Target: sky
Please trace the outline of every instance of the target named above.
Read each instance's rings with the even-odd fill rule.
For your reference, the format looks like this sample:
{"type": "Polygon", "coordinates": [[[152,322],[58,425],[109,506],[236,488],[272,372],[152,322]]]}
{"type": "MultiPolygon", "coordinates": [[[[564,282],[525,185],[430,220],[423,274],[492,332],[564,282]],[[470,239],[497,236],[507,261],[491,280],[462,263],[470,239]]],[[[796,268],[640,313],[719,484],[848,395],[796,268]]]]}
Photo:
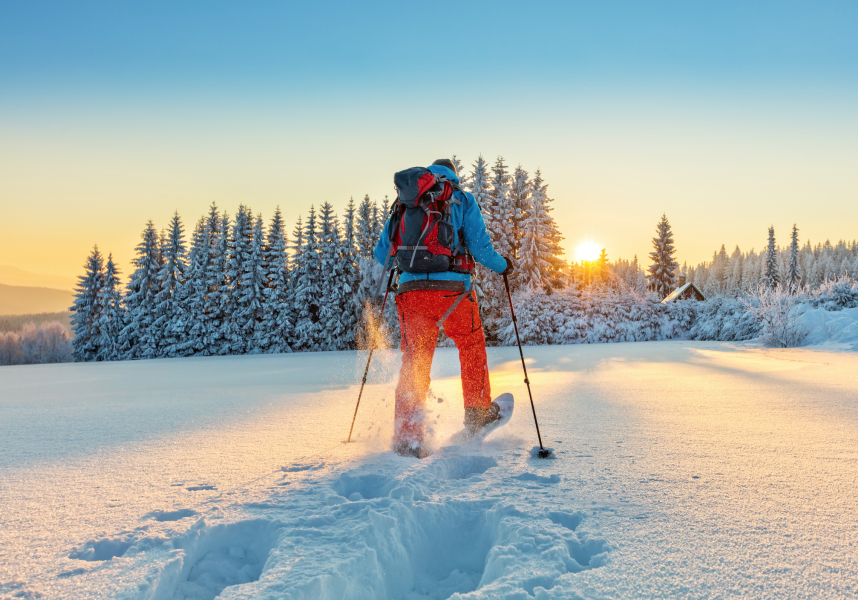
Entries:
{"type": "Polygon", "coordinates": [[[584,239],[606,248],[609,258],[647,258],[657,222],[664,212],[672,223],[679,263],[707,261],[720,246],[761,249],[771,224],[783,246],[795,222],[802,242],[858,238],[858,4],[851,2],[428,2],[124,2],[0,1],[0,264],[55,275],[78,274],[93,244],[114,255],[127,277],[143,225],[151,218],[159,229],[178,211],[188,232],[212,202],[233,214],[242,202],[268,219],[279,205],[291,231],[298,216],[328,200],[341,214],[350,197],[380,199],[393,192],[393,172],[455,154],[469,165],[481,154],[490,163],[502,155],[510,168],[542,169],[569,259],[584,239]]]}

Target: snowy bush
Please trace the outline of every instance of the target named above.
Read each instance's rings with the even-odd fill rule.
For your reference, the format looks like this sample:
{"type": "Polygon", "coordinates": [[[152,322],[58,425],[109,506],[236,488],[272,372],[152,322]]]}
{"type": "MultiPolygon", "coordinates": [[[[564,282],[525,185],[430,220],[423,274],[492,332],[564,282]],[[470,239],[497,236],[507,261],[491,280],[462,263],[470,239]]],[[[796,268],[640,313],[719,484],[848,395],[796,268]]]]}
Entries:
{"type": "Polygon", "coordinates": [[[46,322],[37,326],[32,323],[26,324],[21,332],[0,332],[0,365],[72,362],[72,345],[68,331],[58,322],[46,322]]]}
{"type": "MultiPolygon", "coordinates": [[[[549,292],[544,289],[526,290],[516,293],[513,299],[522,345],[629,342],[674,339],[682,337],[692,321],[695,307],[687,302],[663,304],[629,290],[595,286],[582,291],[574,287],[549,292]]],[[[509,310],[501,318],[501,344],[515,345],[515,332],[509,310]]]]}
{"type": "Polygon", "coordinates": [[[794,293],[780,286],[773,288],[761,287],[742,300],[746,309],[762,326],[761,341],[770,346],[784,348],[793,347],[801,345],[807,337],[809,332],[804,324],[800,319],[800,312],[798,308],[802,301],[801,293],[794,293]]]}
{"type": "Polygon", "coordinates": [[[749,312],[742,300],[721,296],[717,296],[712,299],[698,304],[694,320],[688,331],[688,338],[696,340],[739,341],[754,339],[760,335],[761,325],[753,313],[749,312]]]}
{"type": "Polygon", "coordinates": [[[845,309],[858,307],[858,282],[853,281],[846,277],[841,277],[839,280],[825,282],[810,298],[810,302],[814,308],[823,308],[827,311],[839,311],[845,309]]]}

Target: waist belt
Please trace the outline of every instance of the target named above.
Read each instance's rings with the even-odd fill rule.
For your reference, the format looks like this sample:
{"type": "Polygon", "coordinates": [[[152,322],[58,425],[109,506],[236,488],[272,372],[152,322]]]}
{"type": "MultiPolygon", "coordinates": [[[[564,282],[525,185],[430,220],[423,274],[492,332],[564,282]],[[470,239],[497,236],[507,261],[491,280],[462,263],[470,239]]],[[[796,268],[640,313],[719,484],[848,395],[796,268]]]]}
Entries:
{"type": "Polygon", "coordinates": [[[458,296],[436,324],[439,329],[443,326],[443,324],[449,316],[467,295],[471,290],[469,285],[466,289],[464,282],[452,280],[412,280],[399,285],[397,294],[419,290],[437,290],[458,292],[458,296]]]}
{"type": "Polygon", "coordinates": [[[465,282],[456,280],[413,280],[399,284],[397,294],[405,293],[410,291],[423,290],[435,290],[457,292],[466,292],[465,282]]]}

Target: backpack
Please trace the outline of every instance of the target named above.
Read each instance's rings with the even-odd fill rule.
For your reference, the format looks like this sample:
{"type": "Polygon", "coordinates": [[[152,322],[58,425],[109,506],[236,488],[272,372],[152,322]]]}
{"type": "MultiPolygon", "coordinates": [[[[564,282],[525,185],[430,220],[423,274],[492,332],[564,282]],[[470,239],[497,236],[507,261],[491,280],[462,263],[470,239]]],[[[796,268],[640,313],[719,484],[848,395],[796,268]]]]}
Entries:
{"type": "Polygon", "coordinates": [[[462,247],[462,230],[458,234],[459,243],[454,247],[456,238],[451,217],[452,204],[462,204],[452,192],[462,190],[455,182],[442,175],[436,174],[423,167],[414,167],[394,174],[394,182],[398,195],[391,209],[391,225],[389,229],[389,237],[391,245],[391,258],[395,258],[396,264],[400,271],[412,273],[432,273],[450,271],[469,274],[473,272],[474,262],[467,249],[462,247]]]}

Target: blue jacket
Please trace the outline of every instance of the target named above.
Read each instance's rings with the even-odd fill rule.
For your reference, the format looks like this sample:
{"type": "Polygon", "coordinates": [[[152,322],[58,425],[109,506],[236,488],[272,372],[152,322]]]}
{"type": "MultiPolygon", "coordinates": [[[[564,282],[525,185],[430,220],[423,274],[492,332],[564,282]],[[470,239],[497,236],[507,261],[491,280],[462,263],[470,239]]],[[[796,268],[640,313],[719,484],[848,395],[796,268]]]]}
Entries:
{"type": "MultiPolygon", "coordinates": [[[[456,191],[455,196],[462,204],[452,203],[451,217],[455,235],[454,248],[459,242],[458,233],[461,229],[464,234],[464,244],[476,261],[495,272],[500,273],[506,269],[506,260],[493,249],[480,209],[471,193],[456,191]]],[[[471,275],[448,271],[444,272],[423,274],[409,273],[401,273],[400,283],[421,279],[440,280],[456,280],[465,282],[467,290],[471,284],[471,275]]],[[[374,252],[375,258],[383,265],[388,263],[390,251],[389,230],[391,222],[389,217],[374,252]]],[[[426,168],[434,173],[443,175],[459,184],[459,179],[453,171],[443,166],[433,165],[426,168]]]]}

